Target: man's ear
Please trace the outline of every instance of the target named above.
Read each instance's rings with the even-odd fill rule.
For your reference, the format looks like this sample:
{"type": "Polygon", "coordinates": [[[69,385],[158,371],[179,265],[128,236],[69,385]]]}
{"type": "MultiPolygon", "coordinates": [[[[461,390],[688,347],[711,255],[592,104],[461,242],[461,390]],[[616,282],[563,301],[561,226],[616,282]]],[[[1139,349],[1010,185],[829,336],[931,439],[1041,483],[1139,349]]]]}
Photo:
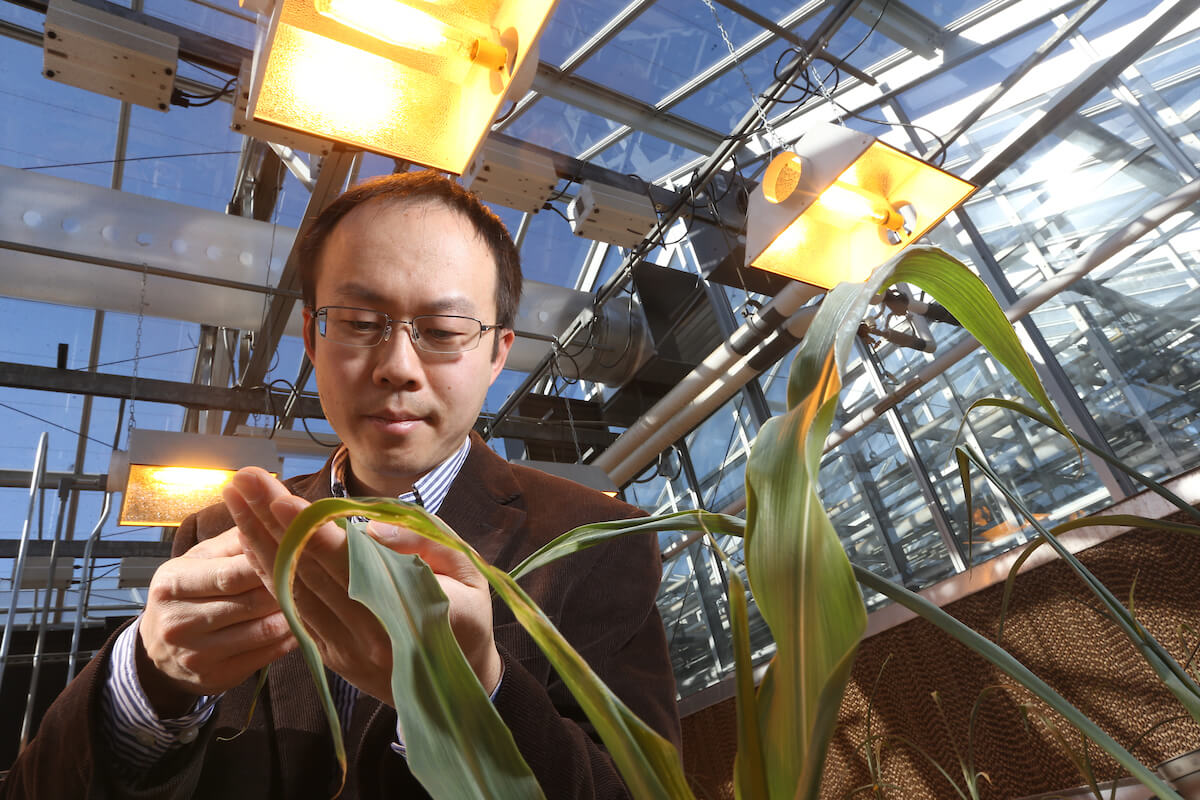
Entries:
{"type": "Polygon", "coordinates": [[[302,311],[302,336],[304,344],[305,352],[310,362],[315,362],[316,319],[311,308],[305,306],[302,311]]]}
{"type": "Polygon", "coordinates": [[[505,366],[506,360],[515,339],[514,330],[507,328],[496,330],[496,341],[491,368],[492,372],[489,385],[494,382],[505,366]]]}

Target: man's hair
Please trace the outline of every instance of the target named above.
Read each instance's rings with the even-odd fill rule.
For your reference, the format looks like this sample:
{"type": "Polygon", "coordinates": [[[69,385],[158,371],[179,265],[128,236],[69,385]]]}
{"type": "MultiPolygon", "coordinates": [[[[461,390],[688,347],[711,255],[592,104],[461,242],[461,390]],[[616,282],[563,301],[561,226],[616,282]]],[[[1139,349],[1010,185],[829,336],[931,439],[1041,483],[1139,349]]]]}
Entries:
{"type": "Polygon", "coordinates": [[[522,277],[518,252],[503,222],[471,193],[455,182],[436,172],[427,171],[403,173],[369,179],[345,192],[321,212],[299,245],[298,266],[304,303],[310,308],[315,308],[318,263],[325,243],[335,227],[352,209],[371,201],[405,204],[439,203],[463,216],[487,246],[493,257],[497,268],[496,301],[497,318],[482,322],[512,329],[516,318],[522,289],[522,277]]]}

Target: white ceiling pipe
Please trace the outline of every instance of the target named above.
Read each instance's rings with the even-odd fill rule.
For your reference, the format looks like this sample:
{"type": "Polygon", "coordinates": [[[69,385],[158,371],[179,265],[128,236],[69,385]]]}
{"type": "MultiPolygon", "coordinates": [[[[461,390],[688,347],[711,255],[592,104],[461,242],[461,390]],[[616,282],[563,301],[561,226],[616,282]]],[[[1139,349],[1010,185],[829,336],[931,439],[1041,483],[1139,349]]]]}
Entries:
{"type": "MultiPolygon", "coordinates": [[[[800,309],[787,318],[777,335],[771,336],[744,355],[737,354],[727,342],[717,349],[675,388],[646,413],[593,462],[607,472],[617,485],[622,485],[645,469],[660,453],[689,432],[726,402],[747,383],[780,358],[802,338],[816,312],[816,306],[800,309]]],[[[812,287],[806,287],[814,295],[821,291],[812,287]]]]}
{"type": "MultiPolygon", "coordinates": [[[[732,334],[729,339],[716,349],[663,398],[646,412],[601,454],[593,462],[611,475],[619,486],[625,479],[618,479],[613,472],[617,465],[626,461],[634,450],[643,450],[639,446],[671,417],[694,400],[705,388],[729,372],[730,367],[773,332],[793,313],[822,289],[805,284],[795,282],[789,284],[732,334]]],[[[651,459],[668,446],[664,445],[652,455],[651,459]]]]}

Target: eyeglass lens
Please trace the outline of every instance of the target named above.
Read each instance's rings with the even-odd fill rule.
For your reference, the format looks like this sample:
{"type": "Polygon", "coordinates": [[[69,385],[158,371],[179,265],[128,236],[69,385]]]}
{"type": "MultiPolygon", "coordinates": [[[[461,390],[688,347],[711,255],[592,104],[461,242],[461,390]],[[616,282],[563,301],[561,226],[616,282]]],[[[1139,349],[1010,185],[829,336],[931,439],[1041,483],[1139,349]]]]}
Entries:
{"type": "MultiPolygon", "coordinates": [[[[482,323],[472,318],[447,315],[422,315],[410,321],[392,320],[393,325],[409,325],[414,343],[418,348],[434,353],[455,353],[473,349],[478,343],[482,330],[482,323]]],[[[318,316],[322,335],[332,341],[352,346],[367,347],[379,344],[387,333],[389,317],[384,313],[367,309],[330,306],[319,309],[318,316]]]]}

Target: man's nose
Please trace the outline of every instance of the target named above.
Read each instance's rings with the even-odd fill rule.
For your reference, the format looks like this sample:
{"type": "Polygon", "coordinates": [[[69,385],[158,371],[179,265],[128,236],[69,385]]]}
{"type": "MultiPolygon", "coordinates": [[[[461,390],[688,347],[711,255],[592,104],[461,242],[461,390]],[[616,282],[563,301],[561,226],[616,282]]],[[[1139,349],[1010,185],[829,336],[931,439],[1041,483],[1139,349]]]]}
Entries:
{"type": "Polygon", "coordinates": [[[378,353],[375,369],[376,381],[398,385],[405,385],[419,380],[423,374],[423,365],[420,352],[415,341],[411,324],[399,321],[393,321],[390,334],[387,339],[376,346],[378,353]]]}

